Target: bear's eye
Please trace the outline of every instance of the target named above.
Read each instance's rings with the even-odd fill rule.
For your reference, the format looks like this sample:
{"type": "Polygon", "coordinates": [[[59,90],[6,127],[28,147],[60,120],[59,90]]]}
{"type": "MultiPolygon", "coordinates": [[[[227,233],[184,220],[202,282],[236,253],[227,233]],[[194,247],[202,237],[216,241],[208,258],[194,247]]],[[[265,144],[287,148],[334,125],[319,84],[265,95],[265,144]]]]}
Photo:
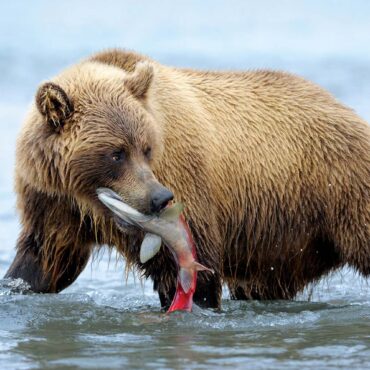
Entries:
{"type": "Polygon", "coordinates": [[[118,150],[120,151],[115,151],[112,155],[112,160],[116,162],[119,162],[124,160],[125,156],[125,152],[122,150],[118,150]]]}
{"type": "Polygon", "coordinates": [[[147,159],[150,159],[151,157],[152,150],[151,147],[147,147],[144,151],[144,154],[147,159]]]}

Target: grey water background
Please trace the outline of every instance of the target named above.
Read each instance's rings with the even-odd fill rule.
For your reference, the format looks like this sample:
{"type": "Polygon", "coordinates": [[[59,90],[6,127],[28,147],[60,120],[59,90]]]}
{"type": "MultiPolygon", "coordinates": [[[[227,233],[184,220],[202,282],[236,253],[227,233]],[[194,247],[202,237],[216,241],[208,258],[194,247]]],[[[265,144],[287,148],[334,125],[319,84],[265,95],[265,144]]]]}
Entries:
{"type": "MultiPolygon", "coordinates": [[[[0,273],[4,274],[15,254],[14,248],[19,229],[12,179],[16,136],[38,84],[63,68],[92,53],[108,47],[125,47],[147,54],[163,63],[196,68],[230,69],[269,68],[286,70],[303,76],[325,87],[370,122],[370,1],[180,1],[77,1],[18,1],[0,3],[0,273]]],[[[324,279],[301,294],[293,301],[263,302],[231,302],[225,288],[222,313],[196,308],[192,314],[179,313],[167,316],[160,312],[157,296],[152,291],[150,281],[142,281],[135,272],[125,277],[123,260],[102,251],[91,262],[75,283],[59,295],[34,295],[10,294],[10,288],[3,283],[0,292],[0,369],[144,368],[171,369],[249,368],[254,369],[305,369],[370,368],[370,284],[349,269],[344,269],[324,279]]],[[[16,281],[13,285],[22,292],[22,284],[16,281]]]]}

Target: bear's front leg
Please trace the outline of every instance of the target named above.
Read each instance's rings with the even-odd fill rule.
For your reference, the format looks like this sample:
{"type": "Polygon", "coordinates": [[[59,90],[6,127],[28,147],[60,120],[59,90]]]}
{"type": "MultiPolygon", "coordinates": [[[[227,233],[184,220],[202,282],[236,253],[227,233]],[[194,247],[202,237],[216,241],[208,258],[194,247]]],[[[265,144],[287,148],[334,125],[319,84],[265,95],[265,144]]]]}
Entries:
{"type": "Polygon", "coordinates": [[[198,272],[197,286],[196,291],[194,295],[194,303],[203,308],[208,308],[221,309],[222,283],[220,275],[216,272],[212,274],[205,272],[198,272]]]}
{"type": "Polygon", "coordinates": [[[27,233],[23,232],[20,236],[17,246],[17,253],[15,258],[4,277],[15,279],[20,278],[29,284],[32,291],[42,293],[54,293],[59,292],[67,287],[74,282],[88,262],[91,252],[91,248],[87,245],[82,246],[77,252],[71,248],[64,248],[65,252],[58,255],[53,264],[52,268],[48,270],[42,250],[43,246],[42,240],[36,237],[34,233],[27,233]]]}
{"type": "Polygon", "coordinates": [[[20,278],[29,284],[33,292],[49,292],[50,278],[44,275],[42,264],[42,259],[39,254],[40,244],[34,234],[28,234],[22,233],[18,240],[16,256],[4,277],[5,278],[16,279],[20,278]]]}
{"type": "MultiPolygon", "coordinates": [[[[91,221],[87,219],[82,220],[79,210],[71,205],[69,201],[61,197],[53,197],[39,192],[25,185],[18,193],[18,208],[21,217],[22,229],[17,242],[17,254],[4,278],[20,278],[30,284],[32,290],[36,292],[49,293],[59,292],[72,284],[87,264],[95,240],[91,221]]],[[[21,181],[18,185],[22,185],[21,181]]]]}

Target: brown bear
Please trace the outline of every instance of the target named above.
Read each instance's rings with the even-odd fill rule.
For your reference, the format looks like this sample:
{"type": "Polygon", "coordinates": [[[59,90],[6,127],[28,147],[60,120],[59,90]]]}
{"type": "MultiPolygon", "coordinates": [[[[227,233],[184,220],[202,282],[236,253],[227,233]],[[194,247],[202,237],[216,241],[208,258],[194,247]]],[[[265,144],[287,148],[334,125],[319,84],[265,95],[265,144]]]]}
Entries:
{"type": "Polygon", "coordinates": [[[125,258],[128,266],[138,268],[142,275],[152,278],[163,308],[168,307],[174,294],[178,267],[166,247],[156,257],[144,264],[139,262],[139,249],[143,235],[139,230],[117,222],[110,212],[97,200],[97,187],[108,187],[120,194],[130,205],[145,213],[159,212],[172,198],[185,204],[185,215],[194,237],[200,262],[215,270],[215,275],[200,272],[194,302],[205,307],[220,307],[222,284],[227,283],[234,299],[290,299],[307,285],[333,270],[347,264],[368,277],[370,271],[370,127],[350,109],[337,102],[330,94],[314,84],[291,74],[273,71],[213,72],[168,67],[133,52],[112,50],[100,53],[69,68],[39,88],[17,143],[15,183],[22,226],[15,259],[5,277],[25,279],[35,292],[58,292],[72,283],[83,269],[95,247],[106,244],[117,249],[125,258]]]}

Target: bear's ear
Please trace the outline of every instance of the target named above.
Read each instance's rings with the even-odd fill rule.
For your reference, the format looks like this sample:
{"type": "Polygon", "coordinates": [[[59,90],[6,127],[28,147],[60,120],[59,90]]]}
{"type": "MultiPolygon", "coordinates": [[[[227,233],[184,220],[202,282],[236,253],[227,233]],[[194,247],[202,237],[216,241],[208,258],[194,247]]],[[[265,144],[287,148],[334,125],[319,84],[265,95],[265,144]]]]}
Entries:
{"type": "Polygon", "coordinates": [[[135,97],[140,99],[145,98],[147,92],[150,86],[154,76],[154,72],[152,64],[146,61],[144,61],[136,64],[134,71],[127,76],[125,81],[125,85],[131,92],[135,97]]]}
{"type": "Polygon", "coordinates": [[[69,98],[65,91],[59,86],[51,82],[47,82],[40,86],[36,94],[36,104],[39,111],[44,117],[46,122],[57,132],[61,130],[64,124],[66,119],[70,117],[73,112],[73,106],[72,102],[69,98]]]}

